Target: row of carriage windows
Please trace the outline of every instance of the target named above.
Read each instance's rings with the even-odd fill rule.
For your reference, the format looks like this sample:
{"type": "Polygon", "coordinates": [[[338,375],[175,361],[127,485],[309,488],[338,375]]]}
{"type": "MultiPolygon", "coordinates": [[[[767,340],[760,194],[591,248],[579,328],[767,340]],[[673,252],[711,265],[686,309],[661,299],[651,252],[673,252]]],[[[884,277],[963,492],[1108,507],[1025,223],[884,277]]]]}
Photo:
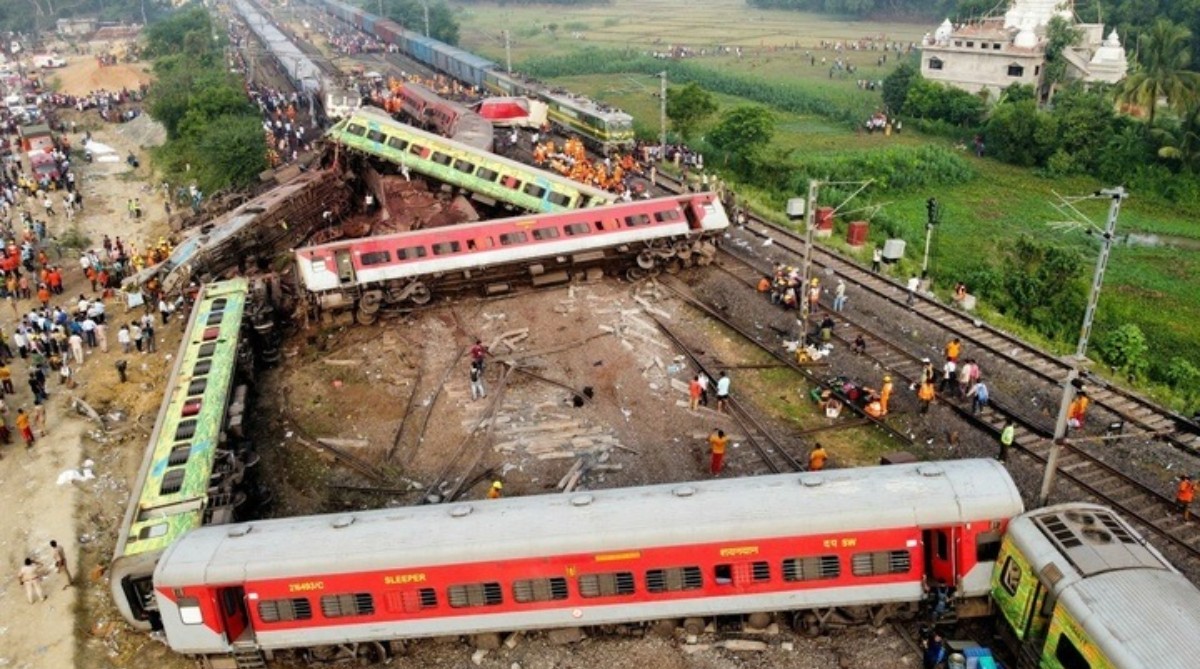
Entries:
{"type": "MultiPolygon", "coordinates": [[[[648,225],[652,220],[657,223],[668,223],[682,220],[683,214],[677,209],[668,209],[649,214],[637,214],[607,221],[581,222],[559,226],[536,228],[529,231],[515,231],[498,235],[499,246],[504,247],[527,243],[531,238],[536,241],[546,241],[556,239],[563,235],[573,237],[618,229],[623,226],[627,228],[648,225]]],[[[436,256],[450,255],[462,252],[464,248],[468,251],[488,250],[496,247],[496,241],[490,235],[462,242],[453,240],[435,243],[428,246],[420,245],[396,249],[395,254],[396,261],[413,260],[427,257],[430,251],[436,256]]],[[[367,267],[390,263],[392,259],[392,252],[388,250],[362,252],[358,258],[362,266],[367,267]]]]}
{"type": "MultiPolygon", "coordinates": [[[[837,555],[786,558],[777,566],[784,582],[803,582],[838,579],[843,571],[837,555]]],[[[634,595],[638,588],[636,576],[632,570],[580,575],[574,578],[580,598],[614,597],[634,595]]],[[[700,566],[679,567],[647,570],[643,574],[642,587],[646,593],[655,594],[699,590],[705,583],[700,566]]],[[[912,565],[910,552],[906,550],[860,552],[850,558],[851,573],[857,577],[909,573],[912,565]]],[[[502,583],[493,581],[451,585],[445,589],[444,599],[450,608],[459,609],[501,605],[505,601],[502,583]]],[[[569,596],[567,577],[551,577],[512,581],[511,600],[520,604],[566,600],[569,596]]],[[[747,563],[715,565],[712,576],[713,585],[765,583],[772,580],[773,567],[767,560],[747,563]]],[[[319,602],[324,618],[373,615],[377,609],[372,593],[334,594],[321,596],[319,602]]],[[[312,604],[307,597],[262,600],[258,604],[258,615],[263,622],[270,623],[312,619],[312,604]]],[[[432,587],[383,593],[387,611],[411,613],[439,607],[439,592],[432,587]]]]}
{"type": "MultiPolygon", "coordinates": [[[[188,384],[186,395],[179,414],[180,419],[176,426],[174,434],[174,444],[168,454],[167,468],[160,484],[159,495],[170,495],[180,492],[186,478],[186,466],[191,454],[192,441],[198,424],[198,416],[203,405],[204,397],[220,332],[220,326],[225,316],[226,298],[217,298],[210,304],[200,336],[200,345],[188,384]]],[[[167,531],[167,522],[144,525],[134,540],[144,540],[162,536],[167,531]]]]}
{"type": "MultiPolygon", "coordinates": [[[[385,145],[392,149],[402,152],[406,151],[415,156],[446,167],[451,167],[457,171],[487,182],[497,183],[510,189],[538,199],[544,198],[553,205],[565,208],[571,207],[574,201],[572,194],[559,193],[534,183],[525,182],[515,177],[503,175],[499,172],[461,158],[456,158],[444,152],[436,151],[417,143],[395,136],[387,135],[376,129],[369,129],[362,125],[352,123],[347,126],[347,132],[352,135],[364,137],[371,141],[385,145]]],[[[580,206],[585,203],[579,197],[580,206]]]]}

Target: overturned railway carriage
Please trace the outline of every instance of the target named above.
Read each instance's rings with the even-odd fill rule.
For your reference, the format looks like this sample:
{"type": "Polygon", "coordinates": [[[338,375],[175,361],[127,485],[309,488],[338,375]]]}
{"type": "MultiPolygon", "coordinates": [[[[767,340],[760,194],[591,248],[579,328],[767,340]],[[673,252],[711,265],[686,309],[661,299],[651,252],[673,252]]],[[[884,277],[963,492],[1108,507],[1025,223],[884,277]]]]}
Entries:
{"type": "Polygon", "coordinates": [[[793,612],[798,622],[815,625],[849,613],[879,620],[921,601],[926,580],[953,582],[964,599],[986,598],[994,560],[1005,523],[1023,510],[1019,492],[1004,467],[991,460],[966,460],[641,487],[277,520],[195,530],[174,545],[159,563],[154,584],[168,642],[177,652],[209,656],[233,652],[313,648],[324,657],[340,646],[387,653],[386,642],[408,638],[526,629],[587,626],[670,618],[756,612],[793,612]]]}
{"type": "Polygon", "coordinates": [[[111,571],[111,591],[118,609],[133,626],[147,630],[156,626],[157,605],[152,592],[151,575],[163,551],[189,530],[205,525],[231,522],[239,493],[237,488],[253,455],[227,450],[228,436],[240,434],[247,387],[238,384],[242,371],[252,364],[252,357],[241,331],[250,286],[244,278],[205,285],[195,303],[136,482],[116,546],[111,571]]]}
{"type": "Polygon", "coordinates": [[[994,576],[993,597],[1002,616],[1005,630],[1022,666],[1055,669],[1182,669],[1196,666],[1195,652],[1200,646],[1200,591],[1125,521],[1108,508],[1076,502],[1037,510],[1012,521],[1001,549],[994,576]]]}
{"type": "Polygon", "coordinates": [[[491,122],[463,105],[443,98],[424,86],[413,83],[404,83],[399,92],[402,113],[419,126],[483,151],[491,151],[493,147],[494,132],[491,122]]]}
{"type": "Polygon", "coordinates": [[[396,47],[412,58],[466,83],[502,96],[523,96],[539,100],[549,106],[549,120],[566,131],[580,135],[588,145],[603,152],[631,150],[636,142],[632,116],[618,109],[610,108],[582,96],[575,96],[505,72],[494,62],[458,48],[409,30],[390,20],[378,17],[362,9],[337,0],[310,0],[312,4],[327,11],[339,19],[396,47]]]}
{"type": "Polygon", "coordinates": [[[474,199],[489,205],[501,204],[531,212],[560,212],[614,202],[615,195],[451,139],[438,136],[392,119],[386,112],[372,108],[362,108],[330,129],[327,137],[345,148],[362,152],[463,190],[474,199]]]}
{"type": "Polygon", "coordinates": [[[659,268],[709,263],[716,252],[713,240],[730,225],[727,215],[715,193],[698,193],[539,216],[520,217],[342,241],[299,249],[295,252],[299,281],[319,307],[330,309],[356,307],[359,322],[372,323],[383,304],[425,304],[436,294],[482,285],[485,294],[499,294],[520,285],[541,286],[564,282],[589,271],[624,271],[635,280],[659,268]]]}

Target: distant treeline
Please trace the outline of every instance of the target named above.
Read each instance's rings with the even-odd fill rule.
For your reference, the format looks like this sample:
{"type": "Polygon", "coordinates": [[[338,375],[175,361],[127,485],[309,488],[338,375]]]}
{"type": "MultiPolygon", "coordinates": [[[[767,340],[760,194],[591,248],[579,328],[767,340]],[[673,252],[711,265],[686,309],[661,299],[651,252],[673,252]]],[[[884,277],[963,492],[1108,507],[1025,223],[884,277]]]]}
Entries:
{"type": "Polygon", "coordinates": [[[749,5],[757,8],[786,9],[857,16],[880,14],[928,18],[956,16],[963,10],[978,14],[996,5],[995,0],[799,0],[746,0],[749,5]]]}
{"type": "Polygon", "coordinates": [[[457,0],[457,4],[462,4],[466,5],[475,4],[497,4],[501,6],[510,5],[527,5],[531,4],[546,5],[567,5],[574,6],[597,5],[605,5],[612,4],[612,0],[497,0],[457,0]]]}

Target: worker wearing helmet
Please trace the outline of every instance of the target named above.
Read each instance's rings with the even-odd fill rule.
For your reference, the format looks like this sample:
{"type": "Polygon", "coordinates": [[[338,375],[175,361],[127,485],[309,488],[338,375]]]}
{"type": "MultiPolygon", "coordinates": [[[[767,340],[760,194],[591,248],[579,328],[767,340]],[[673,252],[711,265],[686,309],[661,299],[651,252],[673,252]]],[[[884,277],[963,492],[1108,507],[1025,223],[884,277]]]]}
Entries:
{"type": "Polygon", "coordinates": [[[503,487],[501,482],[497,480],[493,482],[487,493],[487,499],[498,499],[502,497],[502,489],[503,487]]]}
{"type": "Polygon", "coordinates": [[[879,399],[880,403],[881,416],[886,416],[888,412],[888,404],[893,391],[893,386],[892,377],[889,375],[885,375],[883,379],[883,384],[880,391],[880,395],[879,399]]]}

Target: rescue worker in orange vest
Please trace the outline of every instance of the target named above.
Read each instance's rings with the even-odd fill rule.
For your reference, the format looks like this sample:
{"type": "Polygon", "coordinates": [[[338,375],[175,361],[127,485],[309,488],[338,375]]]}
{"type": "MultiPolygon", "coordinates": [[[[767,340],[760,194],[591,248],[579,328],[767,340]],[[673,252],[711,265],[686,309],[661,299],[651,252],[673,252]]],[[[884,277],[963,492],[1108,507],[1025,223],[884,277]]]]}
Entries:
{"type": "Polygon", "coordinates": [[[722,430],[717,429],[709,436],[708,441],[711,453],[711,458],[710,473],[714,476],[719,475],[723,468],[723,462],[729,439],[722,430]]]}
{"type": "Polygon", "coordinates": [[[917,394],[919,400],[921,404],[920,413],[927,414],[932,403],[935,397],[935,392],[933,384],[929,382],[922,382],[919,387],[917,394]]]}
{"type": "Polygon", "coordinates": [[[1177,509],[1181,512],[1185,522],[1190,521],[1190,506],[1195,496],[1196,485],[1189,475],[1184,474],[1181,478],[1176,496],[1176,503],[1177,509]]]}
{"type": "Polygon", "coordinates": [[[808,467],[809,471],[820,471],[824,469],[828,457],[826,451],[820,443],[817,443],[809,455],[809,463],[808,467]]]}
{"type": "Polygon", "coordinates": [[[864,407],[864,411],[869,417],[878,419],[883,417],[884,413],[879,395],[872,389],[863,387],[863,391],[867,393],[866,403],[864,407]]]}
{"type": "Polygon", "coordinates": [[[487,499],[498,499],[502,497],[502,483],[498,480],[493,482],[487,493],[487,499]]]}
{"type": "Polygon", "coordinates": [[[770,291],[771,287],[771,279],[765,276],[758,281],[757,289],[759,293],[766,293],[770,291]]]}
{"type": "Polygon", "coordinates": [[[886,416],[888,412],[888,406],[893,390],[893,383],[890,375],[885,375],[883,379],[883,384],[880,393],[879,400],[881,413],[880,416],[886,416]]]}
{"type": "Polygon", "coordinates": [[[1086,411],[1090,401],[1086,393],[1081,390],[1068,407],[1068,427],[1075,429],[1079,429],[1083,426],[1086,415],[1086,411]]]}

